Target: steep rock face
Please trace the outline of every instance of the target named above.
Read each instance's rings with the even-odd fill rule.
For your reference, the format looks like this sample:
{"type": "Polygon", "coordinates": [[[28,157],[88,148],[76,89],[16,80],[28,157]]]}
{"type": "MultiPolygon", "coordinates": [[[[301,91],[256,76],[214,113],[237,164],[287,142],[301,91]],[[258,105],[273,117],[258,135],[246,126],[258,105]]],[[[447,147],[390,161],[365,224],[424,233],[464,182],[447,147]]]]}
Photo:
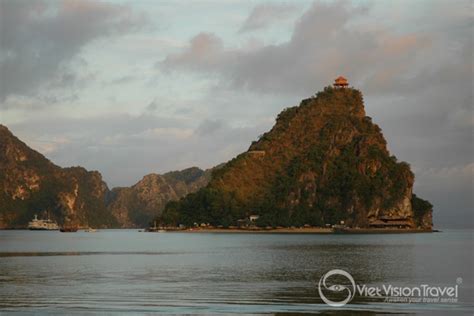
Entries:
{"type": "Polygon", "coordinates": [[[210,178],[210,170],[204,171],[196,167],[192,167],[181,171],[174,171],[162,175],[156,174],[149,174],[133,186],[122,188],[114,188],[111,193],[108,208],[117,220],[121,227],[145,227],[155,217],[160,215],[167,202],[177,200],[189,193],[194,192],[207,184],[210,178]]]}
{"type": "Polygon", "coordinates": [[[0,227],[4,228],[11,227],[25,227],[28,221],[36,214],[43,218],[49,213],[50,218],[62,223],[66,217],[72,219],[82,226],[93,225],[97,227],[114,225],[115,219],[106,211],[105,202],[108,189],[101,176],[97,171],[90,172],[81,167],[61,168],[52,163],[42,155],[30,148],[13,135],[5,126],[0,125],[0,227]]]}
{"type": "Polygon", "coordinates": [[[302,101],[299,106],[286,109],[278,116],[275,126],[251,145],[248,151],[236,157],[214,173],[209,185],[195,194],[191,194],[179,203],[170,203],[166,210],[163,220],[174,221],[190,224],[194,221],[228,225],[250,214],[260,214],[260,225],[300,225],[306,224],[319,225],[344,223],[353,227],[371,227],[389,222],[414,227],[431,228],[431,208],[426,204],[418,203],[422,208],[415,211],[412,204],[412,192],[414,176],[407,163],[400,162],[388,152],[385,140],[380,129],[365,113],[362,94],[356,89],[335,89],[328,87],[314,97],[302,101]]]}
{"type": "Polygon", "coordinates": [[[210,178],[211,170],[204,171],[196,167],[183,170],[170,172],[162,175],[154,174],[149,174],[132,187],[115,188],[110,192],[99,171],[88,171],[81,167],[62,168],[52,163],[42,155],[30,148],[16,137],[4,126],[0,125],[0,228],[24,228],[36,213],[41,218],[49,217],[61,224],[68,218],[81,226],[104,227],[139,227],[146,226],[154,216],[159,215],[168,201],[177,200],[190,192],[194,192],[207,184],[210,178]]]}

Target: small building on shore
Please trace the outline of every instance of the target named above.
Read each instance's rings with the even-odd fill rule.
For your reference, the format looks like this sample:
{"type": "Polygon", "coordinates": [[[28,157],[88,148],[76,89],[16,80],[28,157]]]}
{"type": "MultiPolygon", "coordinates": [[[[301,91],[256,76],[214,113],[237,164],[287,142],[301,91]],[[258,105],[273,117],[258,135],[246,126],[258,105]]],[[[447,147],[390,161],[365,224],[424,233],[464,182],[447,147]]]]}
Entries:
{"type": "Polygon", "coordinates": [[[243,219],[239,219],[237,220],[237,224],[239,228],[247,228],[254,227],[256,226],[256,222],[259,218],[259,215],[251,215],[248,217],[243,219]]]}
{"type": "Polygon", "coordinates": [[[259,215],[250,215],[249,217],[249,221],[253,223],[254,223],[259,219],[259,215]]]}
{"type": "Polygon", "coordinates": [[[399,217],[395,217],[383,216],[379,218],[369,222],[369,227],[372,228],[393,228],[408,229],[413,227],[412,223],[410,219],[399,217]]]}

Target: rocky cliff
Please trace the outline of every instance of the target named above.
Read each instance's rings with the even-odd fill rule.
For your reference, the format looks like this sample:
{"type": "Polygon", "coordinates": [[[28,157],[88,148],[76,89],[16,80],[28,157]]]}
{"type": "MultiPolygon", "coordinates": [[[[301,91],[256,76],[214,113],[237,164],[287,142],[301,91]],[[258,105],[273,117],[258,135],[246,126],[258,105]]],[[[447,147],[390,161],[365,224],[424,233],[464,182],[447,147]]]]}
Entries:
{"type": "Polygon", "coordinates": [[[54,164],[42,155],[30,148],[16,137],[4,126],[0,125],[0,228],[24,228],[36,213],[41,218],[49,217],[61,224],[67,218],[73,220],[80,226],[103,227],[146,227],[155,216],[160,215],[166,203],[171,200],[177,200],[190,192],[194,192],[207,184],[210,178],[210,170],[204,171],[195,167],[179,171],[170,172],[162,175],[150,174],[131,187],[115,188],[110,191],[98,171],[88,171],[81,167],[62,168],[54,164]]]}
{"type": "Polygon", "coordinates": [[[108,189],[99,172],[95,171],[88,171],[81,167],[61,168],[52,163],[42,155],[30,148],[16,137],[4,126],[0,125],[0,228],[24,227],[35,213],[44,218],[48,212],[50,217],[61,224],[66,217],[75,221],[82,226],[108,227],[116,225],[116,221],[106,209],[105,204],[108,189]]]}
{"type": "Polygon", "coordinates": [[[204,171],[196,167],[192,167],[181,171],[174,171],[162,175],[156,174],[151,174],[147,175],[137,183],[131,187],[115,188],[111,191],[108,208],[122,227],[144,227],[150,223],[154,217],[159,216],[164,208],[167,202],[177,200],[192,192],[196,191],[207,184],[210,178],[211,170],[204,171]]]}
{"type": "Polygon", "coordinates": [[[342,220],[345,225],[353,227],[410,227],[431,228],[431,204],[413,195],[414,176],[407,163],[399,161],[389,153],[381,130],[365,113],[362,94],[357,90],[349,88],[336,89],[328,87],[315,96],[302,101],[299,106],[286,109],[280,113],[273,128],[251,144],[249,150],[239,155],[213,174],[209,185],[177,203],[169,203],[161,220],[171,224],[181,222],[187,224],[207,222],[217,225],[233,225],[237,219],[253,214],[260,214],[259,224],[272,226],[340,224],[342,220]]]}

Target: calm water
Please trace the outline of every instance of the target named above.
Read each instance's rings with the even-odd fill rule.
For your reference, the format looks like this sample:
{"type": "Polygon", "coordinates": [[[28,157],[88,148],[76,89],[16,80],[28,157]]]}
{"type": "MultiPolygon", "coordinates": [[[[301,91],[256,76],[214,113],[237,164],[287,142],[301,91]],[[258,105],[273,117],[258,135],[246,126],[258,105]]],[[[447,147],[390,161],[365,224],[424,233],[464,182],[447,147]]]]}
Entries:
{"type": "Polygon", "coordinates": [[[214,314],[229,313],[290,313],[347,314],[349,310],[353,314],[419,313],[424,314],[473,314],[474,306],[473,273],[473,231],[461,230],[429,234],[383,235],[319,235],[146,233],[134,230],[106,230],[95,233],[73,233],[18,231],[0,231],[0,313],[17,312],[54,314],[75,313],[145,313],[149,312],[214,314]],[[371,300],[358,295],[344,307],[334,308],[325,304],[318,295],[318,283],[323,273],[336,268],[343,269],[350,273],[358,284],[416,286],[427,283],[431,286],[451,286],[459,284],[458,303],[387,303],[380,300],[371,300]]]}

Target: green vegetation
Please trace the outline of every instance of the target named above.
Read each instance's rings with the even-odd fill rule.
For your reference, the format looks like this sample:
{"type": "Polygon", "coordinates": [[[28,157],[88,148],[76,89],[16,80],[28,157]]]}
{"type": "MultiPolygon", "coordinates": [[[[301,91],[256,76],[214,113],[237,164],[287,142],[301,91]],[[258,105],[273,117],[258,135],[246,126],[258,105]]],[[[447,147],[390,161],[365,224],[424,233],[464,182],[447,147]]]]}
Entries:
{"type": "Polygon", "coordinates": [[[416,219],[420,219],[424,217],[427,213],[431,212],[433,208],[433,205],[428,201],[420,198],[415,194],[413,194],[411,200],[414,213],[416,219]]]}
{"type": "Polygon", "coordinates": [[[163,177],[169,181],[182,181],[186,183],[187,184],[191,183],[197,180],[205,174],[205,171],[200,169],[196,167],[191,167],[193,168],[189,168],[179,171],[172,171],[164,174],[163,177]]]}

